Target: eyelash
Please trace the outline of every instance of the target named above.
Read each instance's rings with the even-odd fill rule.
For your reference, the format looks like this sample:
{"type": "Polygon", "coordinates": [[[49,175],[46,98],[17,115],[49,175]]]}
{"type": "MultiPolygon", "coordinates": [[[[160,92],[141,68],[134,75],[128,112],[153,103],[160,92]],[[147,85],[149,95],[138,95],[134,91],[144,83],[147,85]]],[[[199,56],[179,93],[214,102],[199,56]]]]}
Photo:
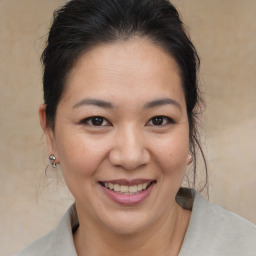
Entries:
{"type": "Polygon", "coordinates": [[[163,126],[169,124],[174,124],[175,122],[172,118],[165,116],[155,116],[151,118],[147,123],[152,122],[152,125],[155,126],[163,126]],[[162,119],[164,123],[165,124],[156,125],[158,124],[153,124],[153,119],[158,119],[156,118],[161,119],[162,119]]]}
{"type": "MultiPolygon", "coordinates": [[[[105,118],[101,116],[91,116],[93,117],[89,117],[81,121],[82,124],[84,124],[96,127],[100,127],[111,126],[111,123],[105,118]],[[100,121],[98,120],[97,119],[102,119],[100,120],[104,123],[105,121],[107,124],[94,125],[92,122],[94,118],[95,120],[93,121],[100,121]]],[[[146,124],[151,123],[150,125],[155,126],[164,126],[170,124],[175,124],[175,122],[172,118],[165,116],[155,116],[151,118],[146,124]],[[154,122],[153,120],[155,119],[155,122],[157,118],[160,119],[165,123],[163,124],[159,124],[159,125],[152,123],[154,122]]]]}
{"type": "Polygon", "coordinates": [[[101,116],[91,116],[93,117],[89,117],[81,121],[82,124],[86,124],[92,126],[98,127],[105,126],[111,126],[111,123],[105,118],[101,116]],[[106,122],[109,124],[105,125],[96,125],[92,124],[93,119],[98,119],[96,118],[101,119],[104,121],[102,122],[106,122]]]}

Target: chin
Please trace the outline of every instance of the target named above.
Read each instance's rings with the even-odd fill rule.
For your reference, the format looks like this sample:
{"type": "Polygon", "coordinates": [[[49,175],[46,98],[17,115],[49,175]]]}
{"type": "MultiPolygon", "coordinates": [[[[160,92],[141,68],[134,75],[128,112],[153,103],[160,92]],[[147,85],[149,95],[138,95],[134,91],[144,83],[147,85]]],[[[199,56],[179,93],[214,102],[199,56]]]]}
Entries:
{"type": "Polygon", "coordinates": [[[148,214],[133,214],[135,213],[129,214],[125,214],[125,213],[120,216],[121,215],[115,217],[114,219],[112,215],[112,219],[108,221],[108,223],[105,222],[105,226],[114,233],[121,235],[130,235],[142,232],[147,229],[151,222],[149,218],[148,214]]]}

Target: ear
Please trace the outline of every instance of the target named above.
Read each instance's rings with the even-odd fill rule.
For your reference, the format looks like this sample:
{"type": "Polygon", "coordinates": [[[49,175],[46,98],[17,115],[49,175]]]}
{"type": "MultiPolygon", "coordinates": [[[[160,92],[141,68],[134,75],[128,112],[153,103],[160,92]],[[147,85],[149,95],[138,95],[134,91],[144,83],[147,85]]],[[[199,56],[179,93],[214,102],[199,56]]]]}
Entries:
{"type": "Polygon", "coordinates": [[[47,126],[46,111],[46,104],[42,104],[39,108],[39,116],[41,128],[42,128],[45,134],[46,138],[47,145],[48,151],[48,155],[54,154],[56,158],[56,163],[58,163],[58,158],[57,154],[56,145],[55,141],[54,132],[51,128],[47,126]]]}
{"type": "Polygon", "coordinates": [[[190,165],[193,161],[193,156],[191,152],[189,152],[187,161],[187,165],[190,165]]]}

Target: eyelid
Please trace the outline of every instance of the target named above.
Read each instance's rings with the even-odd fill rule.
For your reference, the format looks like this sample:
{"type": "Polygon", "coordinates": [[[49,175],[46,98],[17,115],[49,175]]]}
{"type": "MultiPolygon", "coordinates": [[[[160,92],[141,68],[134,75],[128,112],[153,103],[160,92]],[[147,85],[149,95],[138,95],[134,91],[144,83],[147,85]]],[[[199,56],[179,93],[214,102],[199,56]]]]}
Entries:
{"type": "MultiPolygon", "coordinates": [[[[112,126],[111,122],[107,119],[102,116],[98,116],[94,115],[96,116],[91,116],[84,119],[79,122],[80,124],[87,125],[93,127],[101,127],[112,126]],[[93,118],[102,118],[103,120],[103,124],[101,125],[93,125],[92,123],[88,123],[91,122],[93,118]]],[[[153,126],[160,126],[158,127],[164,126],[170,124],[175,124],[176,122],[170,117],[162,115],[156,115],[149,119],[149,121],[147,121],[146,125],[153,126]],[[160,125],[149,124],[155,118],[161,118],[165,121],[162,122],[164,123],[160,125]]]]}
{"type": "Polygon", "coordinates": [[[107,120],[109,119],[107,119],[102,116],[91,116],[89,117],[88,117],[80,121],[80,124],[86,125],[94,127],[102,127],[109,126],[113,125],[107,120]],[[103,122],[107,122],[107,125],[100,125],[96,126],[98,125],[89,124],[90,121],[92,121],[92,118],[97,118],[95,117],[100,118],[104,119],[103,120],[103,122]]]}
{"type": "Polygon", "coordinates": [[[170,117],[162,115],[157,115],[155,116],[154,116],[151,118],[150,119],[147,123],[147,125],[150,121],[151,123],[153,119],[156,118],[162,118],[168,121],[167,122],[167,123],[160,125],[149,124],[152,126],[157,126],[159,127],[164,126],[170,124],[175,124],[176,122],[170,117]]]}

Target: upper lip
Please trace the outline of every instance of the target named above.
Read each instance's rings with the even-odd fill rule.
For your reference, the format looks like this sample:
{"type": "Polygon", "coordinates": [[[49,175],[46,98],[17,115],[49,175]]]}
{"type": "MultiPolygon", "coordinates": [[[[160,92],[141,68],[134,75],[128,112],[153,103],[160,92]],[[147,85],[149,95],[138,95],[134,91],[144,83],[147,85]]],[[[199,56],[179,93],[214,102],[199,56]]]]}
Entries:
{"type": "Polygon", "coordinates": [[[146,183],[150,183],[156,181],[153,179],[135,179],[131,180],[123,179],[116,179],[114,180],[103,180],[99,182],[102,183],[109,183],[122,185],[129,186],[142,184],[146,183]]]}

